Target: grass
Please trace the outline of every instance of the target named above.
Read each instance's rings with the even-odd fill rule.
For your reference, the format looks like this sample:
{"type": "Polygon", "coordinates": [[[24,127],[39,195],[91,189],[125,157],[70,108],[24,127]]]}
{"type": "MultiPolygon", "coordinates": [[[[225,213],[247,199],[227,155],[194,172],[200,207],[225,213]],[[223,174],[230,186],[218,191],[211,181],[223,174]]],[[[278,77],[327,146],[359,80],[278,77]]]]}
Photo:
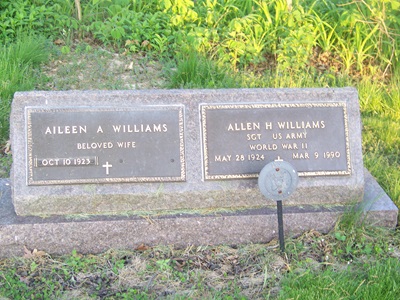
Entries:
{"type": "Polygon", "coordinates": [[[330,299],[334,300],[339,299],[388,299],[396,300],[400,295],[400,290],[398,284],[400,277],[400,263],[399,259],[389,258],[384,260],[368,263],[360,264],[354,264],[343,270],[336,270],[335,267],[329,267],[325,270],[321,272],[314,272],[310,270],[305,270],[297,274],[293,273],[282,282],[282,288],[279,299],[330,299]]]}
{"type": "Polygon", "coordinates": [[[367,169],[376,177],[378,181],[388,193],[397,206],[400,206],[400,128],[399,124],[400,116],[400,92],[399,85],[400,75],[397,71],[388,83],[383,84],[369,80],[362,81],[358,86],[362,114],[363,128],[363,146],[364,162],[367,169]]]}
{"type": "Polygon", "coordinates": [[[359,218],[352,212],[348,212],[331,232],[323,234],[313,230],[305,233],[298,237],[286,239],[286,254],[279,253],[278,241],[274,240],[268,244],[255,244],[231,246],[192,246],[182,249],[177,249],[172,246],[158,246],[153,248],[142,245],[135,249],[127,250],[119,250],[113,249],[97,255],[89,254],[84,255],[74,251],[68,255],[57,256],[38,251],[25,251],[24,257],[4,259],[0,261],[0,296],[16,299],[203,299],[357,299],[397,299],[400,295],[399,279],[400,273],[400,236],[392,230],[368,226],[361,223],[359,218]]]}
{"type": "Polygon", "coordinates": [[[389,117],[384,117],[367,115],[363,117],[363,123],[364,127],[363,132],[363,143],[364,163],[366,168],[374,175],[385,190],[389,192],[391,199],[400,207],[400,151],[400,127],[398,121],[395,120],[389,117]]]}
{"type": "Polygon", "coordinates": [[[46,41],[43,37],[31,35],[25,35],[21,34],[14,44],[0,47],[0,134],[0,142],[4,144],[7,139],[9,130],[9,118],[11,100],[16,91],[24,91],[33,89],[38,81],[39,78],[35,76],[34,68],[47,61],[49,54],[49,48],[46,41]]]}
{"type": "Polygon", "coordinates": [[[228,74],[224,68],[205,56],[200,54],[193,50],[187,54],[183,54],[181,58],[178,60],[176,70],[170,76],[170,82],[166,87],[173,88],[231,88],[238,87],[240,84],[237,78],[228,74]]]}

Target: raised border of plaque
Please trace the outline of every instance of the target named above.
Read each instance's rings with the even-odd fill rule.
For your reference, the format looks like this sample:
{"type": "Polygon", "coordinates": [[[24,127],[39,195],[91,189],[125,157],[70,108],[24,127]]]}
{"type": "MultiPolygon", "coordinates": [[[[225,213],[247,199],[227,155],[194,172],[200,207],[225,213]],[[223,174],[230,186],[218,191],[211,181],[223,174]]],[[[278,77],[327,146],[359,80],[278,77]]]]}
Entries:
{"type": "MultiPolygon", "coordinates": [[[[226,128],[222,129],[220,124],[214,124],[215,118],[211,120],[207,115],[207,111],[218,111],[218,123],[222,120],[228,120],[231,131],[242,131],[251,133],[257,138],[253,131],[261,128],[253,128],[254,123],[236,123],[238,117],[235,113],[239,110],[251,110],[253,116],[260,117],[256,115],[269,110],[279,109],[287,110],[289,116],[290,110],[295,111],[300,108],[307,109],[311,109],[316,108],[320,109],[341,108],[340,118],[343,118],[343,132],[337,132],[338,138],[344,140],[339,143],[343,143],[344,161],[342,156],[341,167],[337,170],[322,169],[305,171],[300,169],[297,174],[302,177],[309,176],[328,176],[351,175],[350,147],[349,136],[347,106],[345,102],[328,102],[326,103],[255,103],[243,104],[229,103],[207,104],[203,103],[199,104],[201,127],[203,180],[243,179],[250,178],[257,178],[259,173],[264,165],[271,161],[281,158],[272,154],[268,158],[263,154],[259,155],[262,161],[256,162],[257,157],[252,158],[254,154],[244,153],[244,155],[240,154],[218,155],[220,163],[226,160],[223,167],[218,168],[210,162],[211,156],[217,152],[215,148],[219,147],[223,148],[222,153],[226,150],[227,143],[222,142],[223,137],[230,130],[226,128]],[[245,161],[252,161],[259,164],[253,172],[238,172],[238,168],[231,166],[235,163],[240,163],[242,156],[245,161]],[[210,136],[211,133],[216,135],[210,143],[210,136]],[[233,112],[230,120],[229,114],[233,112]],[[216,141],[221,144],[216,146],[216,141]],[[220,131],[225,129],[225,133],[220,131]]],[[[259,153],[266,153],[270,150],[277,150],[269,144],[262,144],[265,151],[259,151],[259,153]]],[[[243,144],[247,146],[249,141],[242,141],[240,145],[232,146],[234,152],[236,148],[240,148],[243,144]]],[[[308,146],[301,143],[295,145],[300,149],[308,146]]],[[[321,155],[321,152],[316,152],[309,155],[321,155]]],[[[323,152],[322,155],[329,156],[332,154],[323,152]]],[[[333,152],[333,157],[325,157],[326,159],[333,158],[336,152],[333,152]]],[[[315,164],[322,164],[320,160],[315,164]]],[[[279,155],[283,156],[278,150],[279,155]]],[[[283,159],[288,160],[285,156],[283,159]]],[[[309,158],[308,153],[306,158],[309,158]]]]}
{"type": "MultiPolygon", "coordinates": [[[[27,184],[32,185],[87,184],[92,183],[166,182],[181,182],[186,180],[185,144],[184,139],[184,105],[145,105],[132,107],[49,107],[25,107],[26,128],[27,184]],[[124,121],[129,120],[127,116],[146,119],[146,113],[157,113],[163,115],[164,119],[168,121],[168,125],[163,123],[167,137],[153,141],[156,146],[152,147],[152,141],[145,137],[152,128],[129,127],[125,125],[124,131],[135,137],[137,142],[150,143],[150,149],[143,152],[134,160],[135,152],[126,152],[120,153],[118,158],[120,167],[129,155],[130,164],[123,169],[125,176],[110,172],[112,165],[106,158],[99,162],[99,155],[105,156],[105,149],[90,149],[90,144],[100,144],[99,148],[106,148],[112,144],[114,148],[109,150],[122,152],[120,148],[129,146],[133,148],[133,142],[122,141],[117,142],[114,135],[120,134],[111,131],[106,142],[100,138],[99,143],[99,130],[104,131],[106,126],[111,127],[111,121],[119,114],[125,114],[124,121]],[[75,117],[80,122],[86,118],[96,119],[96,115],[102,114],[102,123],[98,123],[100,127],[88,134],[87,141],[90,137],[90,143],[77,143],[78,139],[71,136],[79,136],[79,126],[47,127],[48,135],[53,137],[64,133],[54,140],[48,139],[43,144],[43,138],[39,144],[45,145],[47,149],[39,149],[35,144],[35,140],[39,134],[33,121],[36,113],[52,115],[64,115],[66,119],[71,118],[73,123],[75,117]],[[153,160],[148,157],[141,157],[153,154],[155,149],[157,155],[161,156],[171,162],[180,164],[168,170],[168,165],[164,166],[166,175],[153,174],[141,175],[143,169],[153,164],[155,169],[160,170],[160,160],[153,160]],[[146,166],[141,165],[141,170],[134,175],[127,175],[126,169],[134,168],[140,160],[146,161],[146,166]],[[65,132],[56,132],[68,129],[69,139],[62,140],[60,136],[66,136],[65,132]],[[37,158],[39,152],[46,152],[48,156],[37,158]],[[173,126],[173,137],[167,131],[173,126]],[[101,171],[106,173],[98,176],[93,173],[101,171]],[[90,168],[97,168],[96,171],[86,172],[90,168]],[[52,172],[44,172],[45,169],[53,169],[52,172]],[[163,143],[169,145],[169,147],[162,147],[163,143]],[[168,155],[175,157],[178,159],[170,159],[168,155]],[[79,155],[79,150],[86,153],[79,155]],[[73,144],[75,148],[71,150],[72,146],[67,144],[73,144]],[[41,170],[42,175],[36,175],[41,170]],[[60,142],[65,142],[64,147],[60,142]],[[86,149],[79,148],[80,145],[86,149]]],[[[158,125],[156,134],[161,135],[160,126],[158,125]]],[[[36,118],[36,123],[41,123],[41,119],[36,118]]],[[[107,155],[112,158],[112,153],[107,155]]]]}

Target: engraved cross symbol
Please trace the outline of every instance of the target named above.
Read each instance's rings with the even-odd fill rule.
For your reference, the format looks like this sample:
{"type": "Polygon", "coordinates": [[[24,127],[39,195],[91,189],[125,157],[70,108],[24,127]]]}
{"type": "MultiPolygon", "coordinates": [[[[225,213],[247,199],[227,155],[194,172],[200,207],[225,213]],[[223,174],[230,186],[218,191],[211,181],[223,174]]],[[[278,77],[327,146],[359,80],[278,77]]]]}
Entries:
{"type": "Polygon", "coordinates": [[[109,175],[109,168],[110,168],[113,166],[110,164],[109,163],[107,160],[106,164],[102,165],[102,167],[106,168],[106,175],[109,175]]]}

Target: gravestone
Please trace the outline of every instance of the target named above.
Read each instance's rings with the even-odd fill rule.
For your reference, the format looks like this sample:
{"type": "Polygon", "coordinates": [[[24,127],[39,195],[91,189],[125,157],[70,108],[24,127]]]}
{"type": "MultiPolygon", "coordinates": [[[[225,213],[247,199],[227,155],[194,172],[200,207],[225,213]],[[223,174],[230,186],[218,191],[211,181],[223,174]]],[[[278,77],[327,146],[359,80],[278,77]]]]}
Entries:
{"type": "MultiPolygon", "coordinates": [[[[362,156],[360,115],[357,91],[352,88],[335,89],[251,89],[110,91],[20,92],[15,94],[12,106],[11,131],[13,162],[11,181],[13,211],[3,218],[0,228],[12,247],[19,244],[11,239],[16,221],[24,231],[29,229],[32,237],[24,240],[39,241],[49,246],[56,253],[64,250],[49,237],[43,238],[43,232],[56,232],[56,228],[66,228],[74,234],[61,237],[76,247],[73,237],[79,236],[86,242],[78,244],[82,251],[96,252],[107,247],[123,247],[143,243],[228,243],[265,241],[275,236],[276,212],[274,203],[266,202],[258,187],[257,176],[266,164],[277,159],[284,159],[295,167],[299,176],[298,188],[285,202],[286,217],[285,230],[295,233],[308,228],[328,229],[345,208],[356,203],[363,203],[371,197],[371,185],[365,185],[362,156]],[[101,234],[106,237],[94,248],[88,240],[101,234]],[[157,218],[157,223],[143,221],[142,215],[157,218]],[[257,231],[258,222],[272,226],[257,231]],[[42,232],[35,237],[32,227],[42,232]]],[[[391,220],[397,219],[397,211],[392,210],[391,220]]]]}
{"type": "Polygon", "coordinates": [[[265,202],[257,186],[257,177],[263,166],[279,157],[294,165],[302,179],[295,194],[286,203],[290,205],[317,205],[361,202],[363,195],[364,179],[361,149],[360,123],[357,93],[354,89],[305,89],[291,90],[246,89],[242,90],[122,91],[79,92],[39,92],[17,93],[14,98],[12,114],[13,176],[13,202],[18,215],[106,214],[219,208],[227,209],[265,207],[265,202]]]}

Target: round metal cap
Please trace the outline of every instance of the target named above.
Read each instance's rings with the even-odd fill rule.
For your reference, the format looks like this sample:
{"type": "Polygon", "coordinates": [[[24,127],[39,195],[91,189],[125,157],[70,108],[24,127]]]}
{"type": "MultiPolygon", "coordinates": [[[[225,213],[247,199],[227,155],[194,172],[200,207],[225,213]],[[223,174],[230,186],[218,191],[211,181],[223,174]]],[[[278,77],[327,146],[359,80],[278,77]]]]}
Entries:
{"type": "Polygon", "coordinates": [[[258,182],[259,188],[262,194],[268,199],[277,201],[285,199],[291,195],[295,190],[297,186],[298,182],[298,176],[297,172],[291,164],[285,161],[279,160],[275,160],[264,167],[261,171],[259,175],[258,182]]]}

